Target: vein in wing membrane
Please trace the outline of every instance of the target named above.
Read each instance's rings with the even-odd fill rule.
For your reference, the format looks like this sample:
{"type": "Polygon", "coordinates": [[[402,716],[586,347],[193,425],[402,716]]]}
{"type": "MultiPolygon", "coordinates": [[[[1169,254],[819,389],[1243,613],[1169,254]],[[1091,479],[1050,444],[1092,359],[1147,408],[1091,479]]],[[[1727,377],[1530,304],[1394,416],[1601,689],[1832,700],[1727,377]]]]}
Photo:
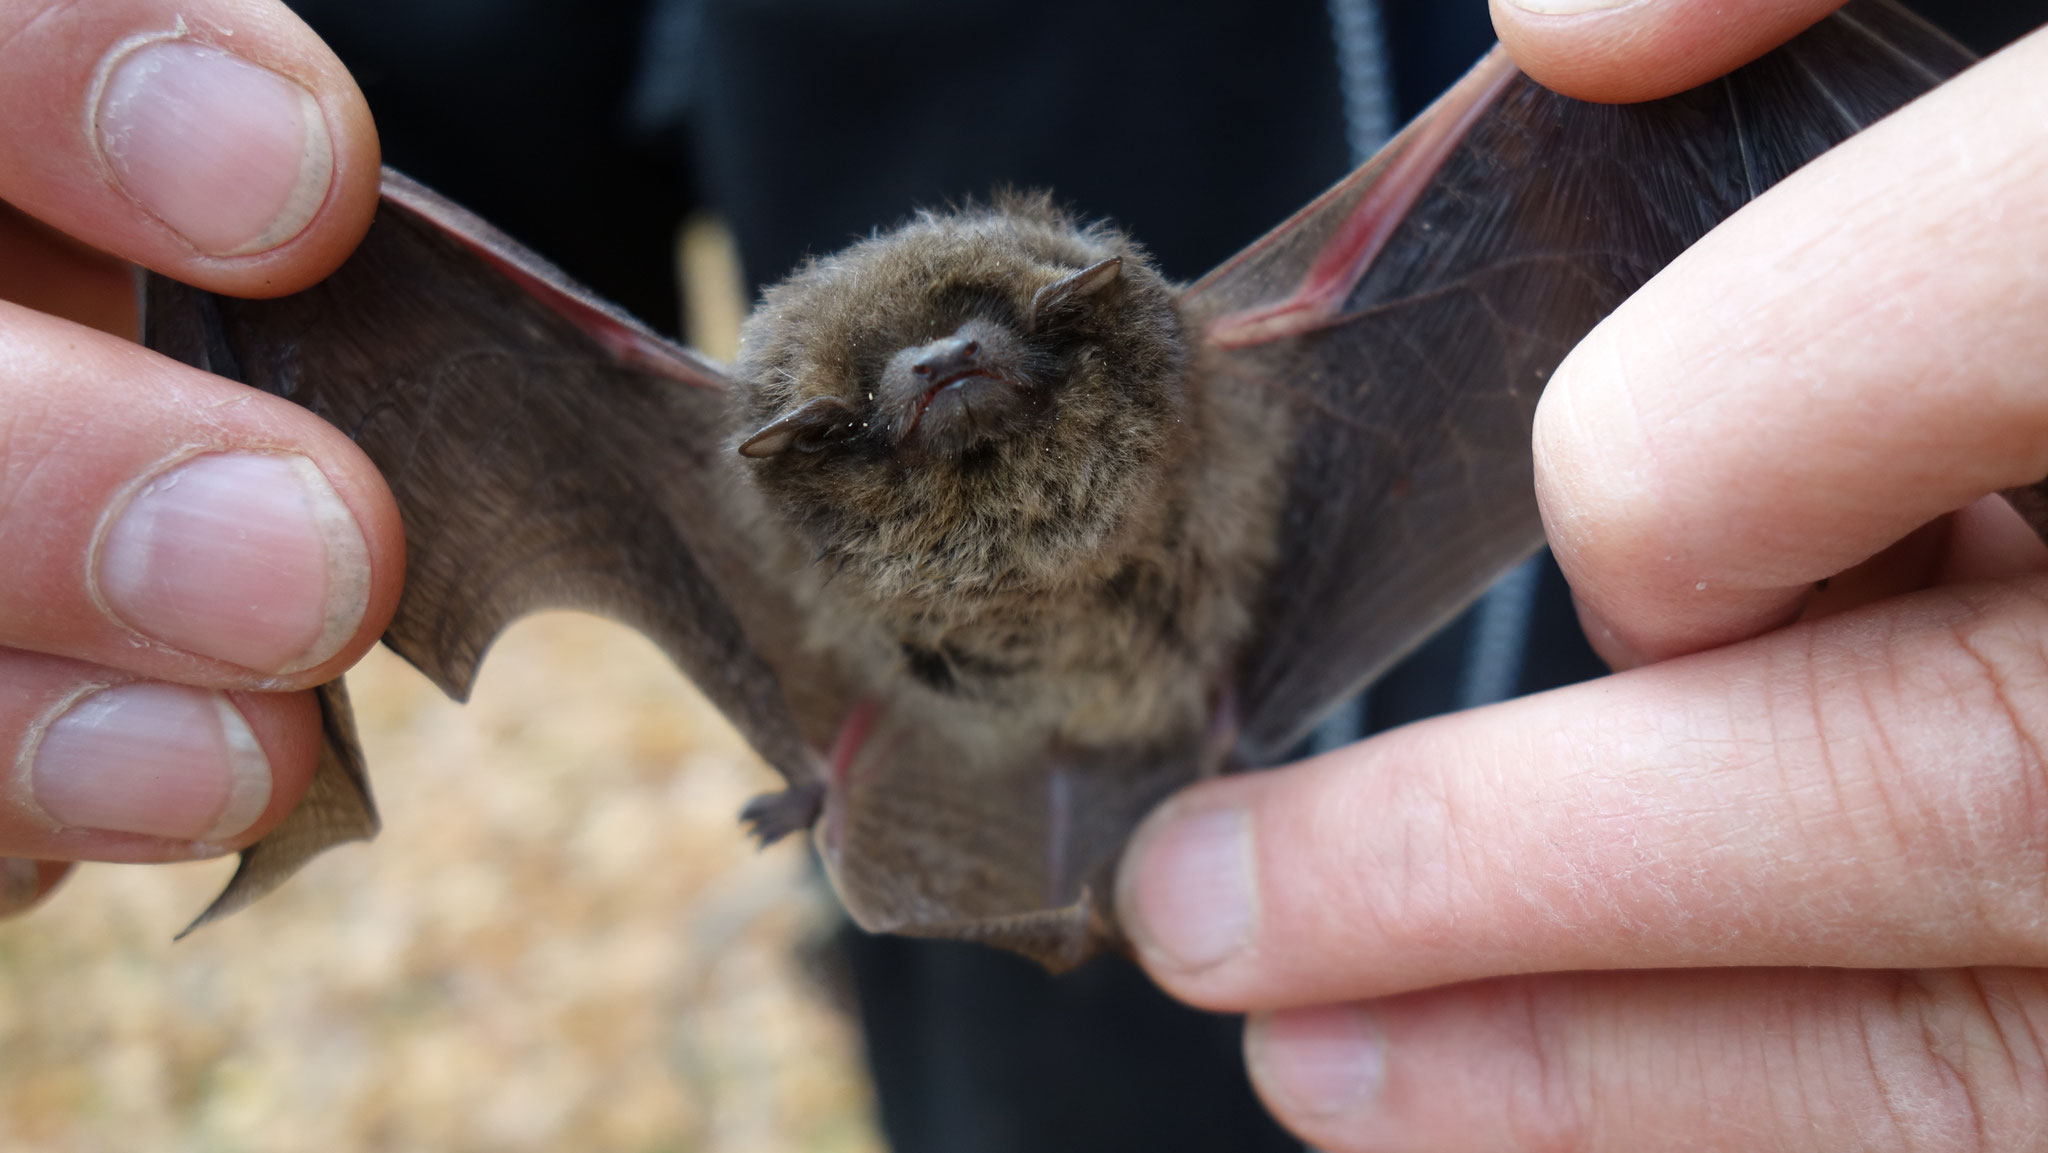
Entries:
{"type": "Polygon", "coordinates": [[[815,773],[772,668],[741,621],[787,615],[769,584],[755,579],[720,459],[726,403],[716,367],[637,328],[492,231],[457,237],[432,209],[445,203],[392,173],[398,196],[387,197],[367,238],[339,272],[310,290],[277,300],[242,301],[161,283],[151,310],[167,326],[197,323],[196,333],[159,332],[169,352],[291,399],[348,433],[378,467],[399,503],[408,547],[404,596],[384,640],[459,700],[466,696],[486,647],[509,621],[540,608],[579,608],[619,619],[654,638],[769,761],[797,784],[815,773]],[[493,261],[492,245],[511,254],[493,261]]]}
{"type": "MultiPolygon", "coordinates": [[[[1220,387],[1261,387],[1298,414],[1277,566],[1238,685],[1245,723],[1238,754],[1249,763],[1270,763],[1301,738],[1321,714],[1413,648],[1542,542],[1532,485],[1530,426],[1542,387],[1573,344],[1659,269],[1761,190],[1968,63],[1967,53],[1887,0],[1860,0],[1777,51],[1717,83],[1650,104],[1608,107],[1568,101],[1515,74],[1494,96],[1324,326],[1295,337],[1242,347],[1205,347],[1201,364],[1220,387]]],[[[1302,240],[1338,235],[1336,222],[1300,217],[1193,287],[1184,299],[1196,322],[1244,314],[1290,298],[1317,253],[1302,240]]],[[[1393,167],[1375,160],[1315,209],[1338,217],[1369,201],[1362,188],[1393,167]]]]}

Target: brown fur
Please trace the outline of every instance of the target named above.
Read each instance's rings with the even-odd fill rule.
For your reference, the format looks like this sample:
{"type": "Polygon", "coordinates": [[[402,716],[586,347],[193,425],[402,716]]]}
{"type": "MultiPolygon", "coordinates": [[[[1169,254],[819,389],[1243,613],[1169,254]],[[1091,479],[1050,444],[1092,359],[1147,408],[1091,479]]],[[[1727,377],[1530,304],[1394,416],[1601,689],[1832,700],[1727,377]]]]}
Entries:
{"type": "Polygon", "coordinates": [[[1269,556],[1274,489],[1263,417],[1192,388],[1175,291],[1128,238],[1105,225],[1081,226],[1040,197],[1000,196],[992,206],[920,215],[901,228],[808,264],[768,293],[743,330],[733,444],[822,396],[852,405],[858,426],[825,448],[741,462],[764,507],[763,527],[812,622],[807,648],[837,661],[858,690],[1011,740],[1021,725],[1052,739],[1093,747],[1153,743],[1207,724],[1217,684],[1248,624],[1248,597],[1269,556]],[[1000,436],[961,452],[932,452],[898,440],[902,421],[875,401],[882,373],[899,351],[948,337],[971,320],[1017,332],[1031,402],[1000,436]],[[1031,303],[1041,288],[1114,255],[1123,258],[1121,277],[1079,304],[1065,322],[1029,331],[1031,303]]]}

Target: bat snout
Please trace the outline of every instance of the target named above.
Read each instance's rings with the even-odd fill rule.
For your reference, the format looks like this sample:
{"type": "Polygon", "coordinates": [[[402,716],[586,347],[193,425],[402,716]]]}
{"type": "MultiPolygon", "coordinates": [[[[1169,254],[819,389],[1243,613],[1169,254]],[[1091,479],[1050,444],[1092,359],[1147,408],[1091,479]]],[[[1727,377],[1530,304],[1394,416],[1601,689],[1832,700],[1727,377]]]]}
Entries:
{"type": "Polygon", "coordinates": [[[889,426],[897,446],[930,453],[957,454],[1010,433],[1034,404],[1034,395],[1021,368],[1024,352],[1020,339],[1000,325],[980,320],[968,322],[951,335],[900,351],[889,365],[878,400],[889,413],[889,426]]]}
{"type": "Polygon", "coordinates": [[[983,349],[980,341],[971,337],[956,335],[930,343],[917,350],[909,371],[915,376],[939,383],[977,372],[983,349]]]}
{"type": "Polygon", "coordinates": [[[936,452],[960,452],[1008,433],[1027,407],[1024,395],[1006,378],[968,371],[936,387],[930,395],[914,431],[919,444],[936,452]]]}

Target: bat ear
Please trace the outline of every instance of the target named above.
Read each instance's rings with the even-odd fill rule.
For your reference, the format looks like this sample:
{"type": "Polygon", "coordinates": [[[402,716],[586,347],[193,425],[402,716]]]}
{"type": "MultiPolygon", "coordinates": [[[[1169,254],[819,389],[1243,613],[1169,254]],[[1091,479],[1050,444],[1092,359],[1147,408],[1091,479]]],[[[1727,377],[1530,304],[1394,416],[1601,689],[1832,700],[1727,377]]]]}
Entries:
{"type": "Polygon", "coordinates": [[[1049,318],[1077,304],[1118,280],[1121,274],[1122,260],[1120,256],[1112,256],[1043,287],[1035,294],[1031,305],[1028,328],[1035,331],[1049,318]]]}
{"type": "Polygon", "coordinates": [[[780,455],[793,448],[803,452],[820,452],[833,440],[850,432],[857,427],[854,407],[837,397],[821,396],[808,401],[792,412],[764,426],[739,445],[739,454],[752,458],[768,458],[780,455]]]}

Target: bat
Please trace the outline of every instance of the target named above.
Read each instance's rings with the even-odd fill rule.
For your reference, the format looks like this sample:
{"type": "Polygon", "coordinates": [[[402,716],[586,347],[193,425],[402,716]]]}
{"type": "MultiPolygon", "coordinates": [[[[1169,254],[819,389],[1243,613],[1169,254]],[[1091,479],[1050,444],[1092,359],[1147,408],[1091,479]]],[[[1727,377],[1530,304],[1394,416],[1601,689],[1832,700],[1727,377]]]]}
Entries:
{"type": "MultiPolygon", "coordinates": [[[[1970,54],[1888,0],[1857,0],[1766,57],[1701,88],[1646,105],[1596,107],[1553,94],[1517,72],[1499,48],[1363,168],[1198,282],[1169,284],[1131,237],[1027,193],[930,213],[804,266],[762,296],[729,368],[662,340],[462,209],[387,171],[378,218],[355,255],[324,283],[282,300],[236,301],[151,275],[145,287],[146,342],[178,360],[294,400],[346,431],[381,469],[401,507],[408,551],[404,596],[384,640],[454,698],[465,698],[487,645],[512,618],[542,608],[578,608],[617,618],[653,638],[786,781],[743,814],[765,841],[808,828],[848,913],[867,930],[988,941],[1061,970],[1121,941],[1107,894],[1116,859],[1137,820],[1168,793],[1200,776],[1276,763],[1326,712],[1395,662],[1541,544],[1529,442],[1534,406],[1547,377],[1593,324],[1716,223],[1805,162],[1969,65],[1970,54]]],[[[324,750],[307,800],[256,846],[198,924],[246,906],[329,845],[374,834],[378,823],[342,682],[321,686],[324,750]]]]}

